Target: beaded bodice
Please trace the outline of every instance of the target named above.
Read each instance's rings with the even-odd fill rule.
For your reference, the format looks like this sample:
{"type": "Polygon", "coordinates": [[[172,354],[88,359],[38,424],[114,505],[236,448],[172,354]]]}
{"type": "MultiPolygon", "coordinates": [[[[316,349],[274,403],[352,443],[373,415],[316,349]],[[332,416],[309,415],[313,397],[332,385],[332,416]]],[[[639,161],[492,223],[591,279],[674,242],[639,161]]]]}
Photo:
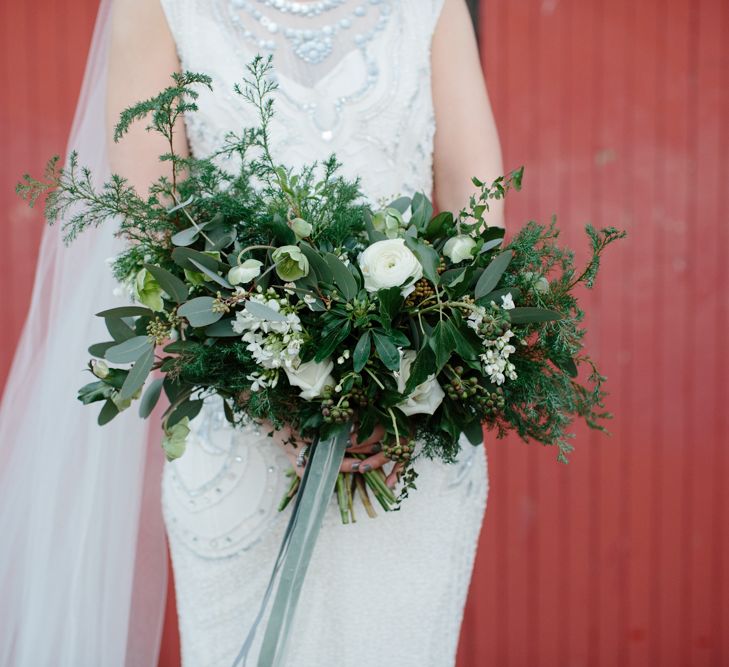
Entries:
{"type": "Polygon", "coordinates": [[[232,90],[243,79],[246,65],[257,54],[273,54],[274,75],[279,85],[275,100],[276,112],[272,128],[274,158],[295,168],[336,153],[346,177],[361,177],[363,193],[374,202],[398,194],[431,193],[434,122],[430,75],[430,48],[432,35],[443,0],[322,0],[304,3],[287,0],[162,0],[183,68],[212,76],[215,91],[200,91],[199,112],[186,118],[189,143],[194,153],[203,157],[220,146],[227,132],[257,123],[256,111],[232,90]]]}

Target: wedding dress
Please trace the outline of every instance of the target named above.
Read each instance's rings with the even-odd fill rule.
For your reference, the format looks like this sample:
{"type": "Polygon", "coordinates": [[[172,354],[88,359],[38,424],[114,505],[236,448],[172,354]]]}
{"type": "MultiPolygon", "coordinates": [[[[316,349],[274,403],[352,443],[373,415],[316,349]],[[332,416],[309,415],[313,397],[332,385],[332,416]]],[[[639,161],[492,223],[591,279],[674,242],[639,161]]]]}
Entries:
{"type": "MultiPolygon", "coordinates": [[[[443,0],[323,0],[306,3],[283,0],[161,0],[184,69],[211,75],[215,92],[201,90],[198,112],[185,118],[192,153],[205,157],[221,145],[227,132],[256,123],[256,112],[232,91],[253,56],[271,53],[279,87],[275,99],[272,154],[285,165],[300,166],[336,153],[346,177],[360,176],[364,195],[374,203],[421,191],[431,196],[434,117],[431,91],[430,44],[443,0]]],[[[417,461],[418,485],[399,511],[368,518],[357,501],[357,523],[343,527],[334,501],[330,504],[306,579],[288,651],[287,664],[296,667],[448,666],[454,663],[462,615],[487,496],[485,449],[464,442],[458,464],[450,466],[422,459],[417,461]]],[[[173,563],[184,667],[230,667],[258,610],[290,512],[276,511],[287,484],[288,459],[263,430],[252,426],[234,431],[225,420],[219,400],[208,400],[192,426],[184,457],[164,466],[162,503],[173,563]]]]}

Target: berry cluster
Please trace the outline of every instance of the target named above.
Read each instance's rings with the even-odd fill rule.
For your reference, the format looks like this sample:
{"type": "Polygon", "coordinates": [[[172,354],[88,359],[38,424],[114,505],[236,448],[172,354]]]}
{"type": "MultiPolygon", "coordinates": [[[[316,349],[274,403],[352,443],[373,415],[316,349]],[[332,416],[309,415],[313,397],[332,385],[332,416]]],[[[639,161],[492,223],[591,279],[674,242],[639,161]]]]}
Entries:
{"type": "Polygon", "coordinates": [[[334,390],[330,385],[324,388],[321,412],[325,423],[330,424],[334,423],[339,424],[345,423],[353,418],[354,412],[350,405],[350,401],[345,397],[341,397],[339,401],[335,402],[333,395],[334,390]]]}
{"type": "Polygon", "coordinates": [[[382,452],[389,459],[395,462],[407,463],[412,457],[414,450],[414,444],[412,440],[407,440],[401,439],[399,443],[395,441],[383,443],[382,452]]]}
{"type": "Polygon", "coordinates": [[[434,295],[435,292],[430,282],[426,278],[422,278],[416,282],[414,286],[414,291],[406,298],[405,306],[409,308],[434,295]]]}

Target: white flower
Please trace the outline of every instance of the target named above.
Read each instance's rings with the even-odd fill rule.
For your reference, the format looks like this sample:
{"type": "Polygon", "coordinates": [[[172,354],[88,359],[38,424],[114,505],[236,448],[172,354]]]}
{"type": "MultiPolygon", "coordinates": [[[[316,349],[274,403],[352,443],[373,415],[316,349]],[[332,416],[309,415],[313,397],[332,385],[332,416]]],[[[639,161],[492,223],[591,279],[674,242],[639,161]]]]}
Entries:
{"type": "Polygon", "coordinates": [[[109,374],[109,367],[107,363],[103,360],[91,360],[91,368],[94,375],[100,379],[105,379],[109,374]]]}
{"type": "Polygon", "coordinates": [[[502,308],[506,310],[514,309],[515,305],[511,294],[510,292],[501,296],[502,302],[502,308]]]}
{"type": "Polygon", "coordinates": [[[476,241],[472,237],[465,235],[457,235],[449,239],[445,244],[443,248],[443,254],[449,258],[454,263],[458,263],[465,260],[473,259],[472,251],[476,245],[476,241]]]}
{"type": "Polygon", "coordinates": [[[258,260],[253,259],[249,259],[230,269],[228,273],[228,282],[232,285],[237,285],[247,283],[256,278],[260,275],[263,263],[258,260]]]}
{"type": "Polygon", "coordinates": [[[372,244],[363,251],[359,258],[359,265],[363,275],[365,289],[370,292],[375,292],[381,289],[404,285],[402,292],[403,296],[410,294],[414,289],[414,283],[422,277],[423,273],[422,266],[412,251],[407,248],[403,239],[399,238],[379,241],[372,244]]]}
{"type": "Polygon", "coordinates": [[[294,218],[289,224],[295,235],[298,241],[299,240],[309,237],[311,234],[313,229],[311,224],[305,220],[301,218],[294,218]]]}
{"type": "Polygon", "coordinates": [[[284,367],[285,372],[291,385],[303,389],[300,393],[301,399],[310,400],[320,397],[325,386],[329,385],[333,385],[335,381],[331,374],[334,364],[330,359],[320,362],[312,361],[296,364],[291,367],[284,367]]]}
{"type": "MultiPolygon", "coordinates": [[[[404,413],[409,416],[415,414],[428,414],[432,415],[441,403],[445,395],[435,376],[431,375],[422,383],[416,387],[406,400],[396,406],[404,413]]],[[[410,376],[411,366],[416,357],[416,352],[412,350],[407,350],[401,353],[400,370],[396,375],[398,390],[402,394],[410,376]]]]}

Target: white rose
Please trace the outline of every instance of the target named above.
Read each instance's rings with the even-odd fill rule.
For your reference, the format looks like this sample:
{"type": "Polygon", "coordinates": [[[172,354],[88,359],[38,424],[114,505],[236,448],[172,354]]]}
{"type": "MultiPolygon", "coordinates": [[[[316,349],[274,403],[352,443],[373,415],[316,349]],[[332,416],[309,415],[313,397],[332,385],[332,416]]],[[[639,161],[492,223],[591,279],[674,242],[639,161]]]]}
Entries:
{"type": "Polygon", "coordinates": [[[235,285],[247,283],[256,278],[260,275],[263,263],[254,259],[249,259],[230,269],[228,273],[228,281],[231,285],[235,285]]]}
{"type": "MultiPolygon", "coordinates": [[[[416,414],[428,414],[432,415],[441,403],[445,395],[435,376],[431,375],[422,383],[415,388],[408,398],[397,406],[403,413],[409,416],[416,414]]],[[[402,353],[399,372],[397,376],[398,392],[403,393],[410,375],[411,366],[416,357],[416,351],[408,350],[402,353]]]]}
{"type": "Polygon", "coordinates": [[[449,239],[445,244],[443,248],[443,254],[449,258],[454,263],[458,263],[465,260],[473,259],[472,249],[476,246],[476,241],[469,236],[463,235],[457,235],[449,239]]]}
{"type": "Polygon", "coordinates": [[[414,289],[414,283],[422,277],[423,273],[422,267],[414,253],[405,245],[405,241],[401,238],[378,241],[366,248],[359,257],[359,266],[364,277],[364,284],[366,291],[375,292],[379,290],[402,285],[407,282],[402,291],[403,296],[410,294],[414,289]]]}
{"type": "Polygon", "coordinates": [[[291,385],[302,389],[300,397],[306,400],[311,400],[320,397],[325,386],[330,385],[334,385],[335,381],[331,374],[334,364],[330,358],[322,362],[311,361],[304,363],[300,363],[295,367],[284,366],[284,370],[291,385]]]}

